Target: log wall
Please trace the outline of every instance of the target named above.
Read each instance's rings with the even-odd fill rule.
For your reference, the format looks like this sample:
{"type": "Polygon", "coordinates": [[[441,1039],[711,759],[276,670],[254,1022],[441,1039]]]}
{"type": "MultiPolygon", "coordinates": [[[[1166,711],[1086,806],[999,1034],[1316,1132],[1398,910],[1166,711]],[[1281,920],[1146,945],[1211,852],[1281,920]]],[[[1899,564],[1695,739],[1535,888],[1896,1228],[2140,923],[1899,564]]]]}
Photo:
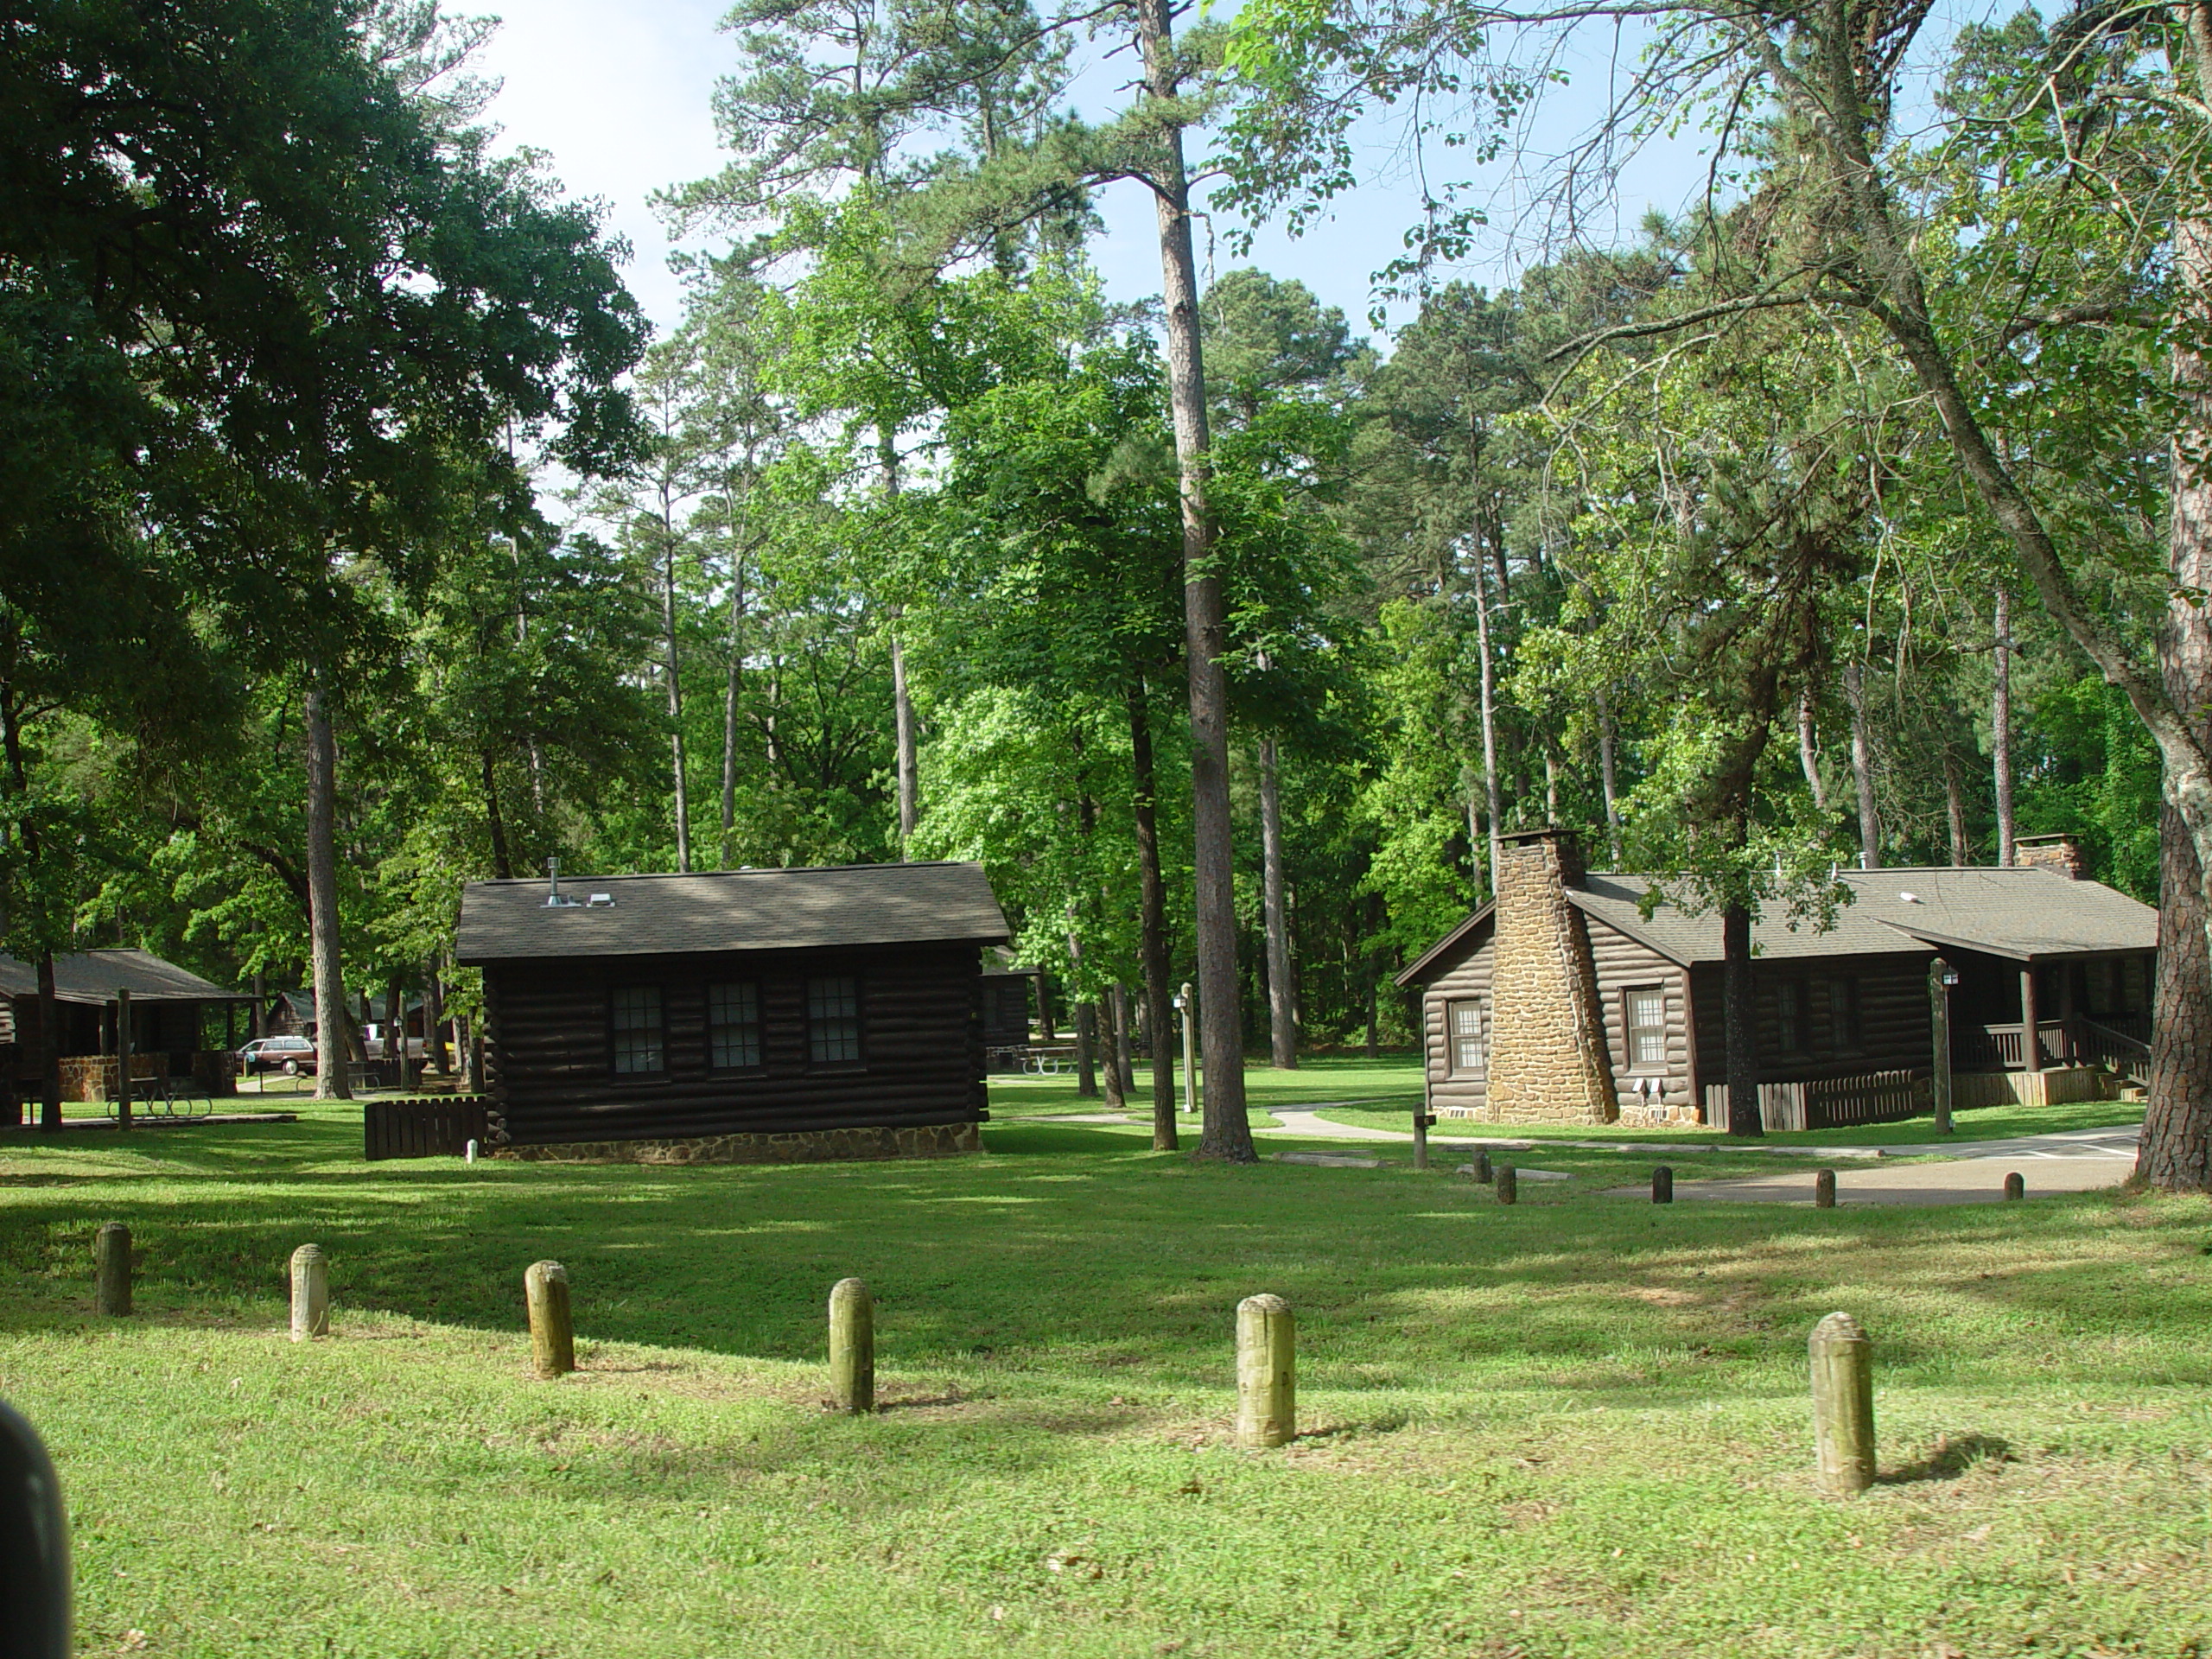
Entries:
{"type": "MultiPolygon", "coordinates": [[[[1926,980],[1929,952],[1915,955],[1857,956],[1823,959],[1757,961],[1754,964],[1759,1077],[1766,1083],[1853,1077],[1895,1069],[1925,1069],[1932,1064],[1932,1032],[1926,980]],[[1860,1038],[1855,1048],[1839,1040],[1834,1003],[1837,982],[1847,977],[1859,981],[1860,1038]],[[1804,1043],[1796,1048],[1783,1046],[1777,984],[1786,980],[1796,985],[1804,1007],[1804,1043]]],[[[1694,970],[1693,991],[1700,1015],[1698,1024],[1699,1066],[1707,1084],[1726,1082],[1726,1039],[1722,1014],[1722,965],[1700,963],[1694,970]]]]}
{"type": "Polygon", "coordinates": [[[652,957],[556,959],[486,965],[486,1083],[510,1142],[519,1145],[793,1133],[863,1126],[908,1127],[981,1122],[986,1115],[978,953],[973,944],[652,957]],[[760,986],[764,1065],[752,1072],[715,1072],[708,1065],[707,998],[709,983],[745,981],[760,986]],[[862,1060],[817,1066],[809,1058],[804,984],[810,976],[850,975],[861,982],[862,1060]],[[612,1068],[611,997],[616,988],[657,986],[662,996],[665,1071],[648,1076],[616,1076],[612,1068]]]}

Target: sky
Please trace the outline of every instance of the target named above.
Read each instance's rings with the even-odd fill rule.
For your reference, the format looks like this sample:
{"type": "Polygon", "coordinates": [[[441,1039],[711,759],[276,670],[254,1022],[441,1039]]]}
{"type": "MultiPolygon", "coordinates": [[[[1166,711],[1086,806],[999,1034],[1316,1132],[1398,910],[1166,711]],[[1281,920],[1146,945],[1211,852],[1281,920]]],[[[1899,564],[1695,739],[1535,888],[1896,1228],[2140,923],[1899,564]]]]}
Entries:
{"type": "MultiPolygon", "coordinates": [[[[611,224],[635,250],[625,277],[649,315],[664,330],[681,315],[682,283],[668,269],[669,241],[648,203],[655,189],[711,175],[721,165],[709,104],[716,79],[734,65],[733,42],[716,28],[728,0],[499,0],[502,27],[482,55],[480,70],[503,85],[488,116],[503,129],[503,144],[543,150],[569,194],[605,200],[611,224]]],[[[1249,259],[1232,258],[1225,219],[1199,228],[1201,280],[1243,263],[1301,282],[1365,332],[1373,273],[1400,251],[1404,230],[1417,216],[1416,200],[1403,185],[1384,180],[1363,186],[1301,240],[1262,226],[1249,259]]],[[[1110,186],[1097,201],[1107,227],[1090,251],[1110,298],[1129,302],[1158,294],[1161,283],[1153,198],[1138,184],[1110,186]]],[[[1641,157],[1628,171],[1607,232],[1634,226],[1648,205],[1678,207],[1704,176],[1694,141],[1681,141],[1641,157]]],[[[1552,102],[1548,114],[1559,136],[1574,133],[1598,110],[1611,66],[1586,56],[1576,64],[1573,86],[1552,102]]],[[[1090,64],[1074,88],[1074,102],[1094,119],[1118,106],[1133,69],[1126,56],[1090,64]]],[[[1500,245],[1459,275],[1492,286],[1510,280],[1516,251],[1500,245]]]]}

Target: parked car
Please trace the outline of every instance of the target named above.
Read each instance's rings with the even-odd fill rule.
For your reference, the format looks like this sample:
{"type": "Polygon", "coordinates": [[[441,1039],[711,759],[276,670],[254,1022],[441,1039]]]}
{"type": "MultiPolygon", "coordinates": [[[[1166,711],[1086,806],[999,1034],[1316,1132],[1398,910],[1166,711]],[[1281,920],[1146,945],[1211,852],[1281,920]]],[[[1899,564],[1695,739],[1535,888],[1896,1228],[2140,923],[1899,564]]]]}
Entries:
{"type": "Polygon", "coordinates": [[[282,1071],[287,1075],[312,1074],[316,1071],[316,1047],[313,1040],[299,1036],[279,1036],[253,1039],[238,1052],[240,1072],[282,1071]]]}

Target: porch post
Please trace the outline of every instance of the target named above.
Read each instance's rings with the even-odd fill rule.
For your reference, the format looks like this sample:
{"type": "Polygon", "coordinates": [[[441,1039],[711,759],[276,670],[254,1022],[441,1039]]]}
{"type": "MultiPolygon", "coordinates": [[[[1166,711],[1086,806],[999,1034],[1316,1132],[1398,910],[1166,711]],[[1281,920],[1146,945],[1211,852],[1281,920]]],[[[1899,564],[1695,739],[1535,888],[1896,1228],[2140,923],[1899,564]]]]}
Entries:
{"type": "Polygon", "coordinates": [[[2060,981],[2060,1015],[2063,1051],[2058,1058],[2062,1064],[2070,1065],[2075,1064],[2082,1047],[2075,1027],[2075,1003],[2074,992],[2075,964],[2063,961],[2057,967],[2060,981]]]}
{"type": "Polygon", "coordinates": [[[2031,961],[2021,969],[2020,978],[2022,1016],[2023,1071],[2039,1073],[2044,1068],[2037,1029],[2039,1015],[2037,1007],[2035,966],[2031,961]]]}

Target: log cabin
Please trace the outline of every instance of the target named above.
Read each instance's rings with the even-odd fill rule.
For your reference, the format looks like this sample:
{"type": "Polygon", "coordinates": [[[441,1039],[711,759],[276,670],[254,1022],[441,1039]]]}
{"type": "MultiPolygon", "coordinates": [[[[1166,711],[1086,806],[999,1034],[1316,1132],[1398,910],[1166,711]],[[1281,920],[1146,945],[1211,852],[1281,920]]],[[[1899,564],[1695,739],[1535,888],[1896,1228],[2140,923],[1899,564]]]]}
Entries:
{"type": "Polygon", "coordinates": [[[484,970],[486,1085],[496,1154],[527,1159],[752,1162],[950,1154],[981,1151],[978,1125],[987,1118],[982,950],[1008,939],[1007,925],[979,864],[916,863],[601,877],[579,882],[499,880],[469,884],[463,892],[455,957],[484,970]]]}
{"type": "MultiPolygon", "coordinates": [[[[2064,836],[2022,839],[2019,864],[2004,868],[1908,868],[1837,872],[1848,897],[1827,928],[1763,916],[1753,925],[1758,1075],[1766,1128],[1796,1128],[1907,1116],[1924,1109],[1933,1064],[1934,996],[1945,995],[1955,1104],[2055,1103],[2147,1080],[2158,912],[2085,875],[2078,844],[2064,836]],[[1940,994],[1930,984],[1938,957],[1955,982],[1940,994]]],[[[1421,995],[1428,1100],[1436,1116],[1500,1122],[1726,1123],[1720,918],[1658,897],[1646,875],[1586,872],[1572,833],[1550,829],[1503,836],[1494,902],[1476,911],[1396,977],[1421,995]]]]}
{"type": "MultiPolygon", "coordinates": [[[[105,949],[54,956],[55,1036],[61,1099],[71,1102],[111,1102],[121,1094],[117,991],[130,992],[132,1072],[136,1093],[167,1080],[189,1083],[213,1096],[234,1093],[234,1057],[251,999],[230,993],[194,973],[141,949],[105,949]]],[[[43,1084],[37,971],[35,965],[0,954],[0,1076],[5,1076],[6,1098],[0,1122],[21,1122],[25,1102],[38,1098],[43,1084]]]]}

